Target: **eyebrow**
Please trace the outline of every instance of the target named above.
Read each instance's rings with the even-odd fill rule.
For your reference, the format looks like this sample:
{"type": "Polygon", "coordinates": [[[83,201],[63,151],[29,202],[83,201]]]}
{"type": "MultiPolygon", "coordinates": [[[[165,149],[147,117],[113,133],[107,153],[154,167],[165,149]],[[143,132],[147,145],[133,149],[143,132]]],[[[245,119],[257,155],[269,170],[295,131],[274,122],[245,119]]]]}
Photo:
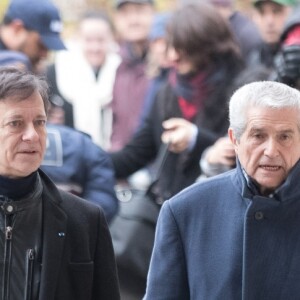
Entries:
{"type": "MultiPolygon", "coordinates": [[[[8,116],[7,115],[5,119],[7,120],[12,119],[24,119],[24,116],[20,114],[12,114],[8,116]]],[[[35,115],[34,119],[41,118],[45,118],[46,120],[47,116],[46,114],[40,114],[36,116],[35,115]]]]}
{"type": "MultiPolygon", "coordinates": [[[[262,133],[266,131],[264,128],[254,127],[252,127],[249,132],[249,134],[256,132],[262,132],[262,133]]],[[[292,129],[284,129],[282,130],[278,130],[277,132],[281,134],[283,133],[288,134],[293,134],[295,131],[292,129]]]]}

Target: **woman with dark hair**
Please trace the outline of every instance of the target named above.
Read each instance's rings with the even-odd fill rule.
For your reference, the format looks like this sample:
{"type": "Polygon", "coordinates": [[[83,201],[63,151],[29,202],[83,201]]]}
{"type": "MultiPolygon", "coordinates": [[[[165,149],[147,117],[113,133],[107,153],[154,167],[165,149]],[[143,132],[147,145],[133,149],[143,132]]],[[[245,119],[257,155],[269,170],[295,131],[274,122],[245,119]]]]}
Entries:
{"type": "MultiPolygon", "coordinates": [[[[162,201],[167,199],[194,182],[200,174],[199,160],[203,150],[215,142],[218,137],[224,135],[228,128],[227,117],[227,95],[234,79],[241,69],[242,64],[237,45],[234,41],[227,24],[213,8],[205,4],[185,6],[173,14],[167,30],[167,54],[173,65],[166,83],[161,84],[151,108],[142,125],[127,145],[121,151],[110,153],[114,165],[116,177],[120,179],[127,177],[156,159],[163,144],[168,144],[169,150],[155,188],[156,200],[162,201]]],[[[118,265],[121,290],[131,294],[130,299],[140,299],[144,293],[145,285],[142,280],[133,279],[131,274],[118,265]],[[140,290],[133,293],[133,289],[140,290]]]]}
{"type": "Polygon", "coordinates": [[[130,142],[120,151],[111,154],[117,178],[125,178],[155,159],[162,143],[169,143],[169,153],[167,157],[157,186],[162,199],[166,199],[193,183],[200,173],[199,159],[204,149],[213,143],[220,136],[224,135],[228,129],[227,116],[227,98],[232,82],[243,66],[237,45],[234,40],[227,24],[211,6],[206,4],[190,4],[176,11],[170,21],[167,34],[168,48],[168,54],[173,64],[168,81],[158,91],[155,100],[143,125],[130,142]]]}

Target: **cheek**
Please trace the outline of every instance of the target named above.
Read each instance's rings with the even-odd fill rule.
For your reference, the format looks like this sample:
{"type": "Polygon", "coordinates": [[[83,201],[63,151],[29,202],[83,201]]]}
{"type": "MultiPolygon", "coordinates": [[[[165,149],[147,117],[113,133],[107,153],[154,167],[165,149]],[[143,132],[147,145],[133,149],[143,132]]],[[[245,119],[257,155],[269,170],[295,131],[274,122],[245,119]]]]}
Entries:
{"type": "Polygon", "coordinates": [[[249,165],[247,166],[254,165],[257,161],[258,163],[259,158],[262,154],[262,149],[261,151],[260,147],[255,147],[252,145],[247,144],[249,145],[243,147],[239,147],[241,146],[236,147],[236,152],[239,158],[244,165],[249,165]]]}
{"type": "Polygon", "coordinates": [[[40,143],[41,147],[43,150],[43,152],[46,148],[47,138],[47,133],[45,129],[43,132],[39,134],[40,139],[40,143]]]}
{"type": "Polygon", "coordinates": [[[285,151],[284,155],[284,159],[286,162],[287,163],[292,167],[293,166],[299,161],[300,157],[300,146],[297,147],[299,147],[299,151],[297,148],[297,151],[292,151],[294,150],[289,151],[285,151]]]}

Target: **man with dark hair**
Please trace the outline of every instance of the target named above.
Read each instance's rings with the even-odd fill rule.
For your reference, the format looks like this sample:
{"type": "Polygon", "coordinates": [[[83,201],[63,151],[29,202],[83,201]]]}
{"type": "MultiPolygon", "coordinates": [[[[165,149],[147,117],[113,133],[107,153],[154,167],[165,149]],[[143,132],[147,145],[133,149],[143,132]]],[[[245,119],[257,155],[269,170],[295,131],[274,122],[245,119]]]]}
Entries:
{"type": "Polygon", "coordinates": [[[110,300],[119,298],[118,285],[113,250],[109,232],[102,210],[98,207],[73,195],[59,190],[54,184],[39,168],[43,158],[46,146],[46,129],[47,111],[49,104],[48,100],[47,85],[45,81],[33,75],[15,68],[0,68],[0,140],[1,146],[0,157],[0,226],[2,234],[0,236],[0,289],[1,299],[46,299],[50,300],[59,299],[70,300],[105,299],[110,300]]]}
{"type": "Polygon", "coordinates": [[[294,5],[296,5],[297,0],[252,0],[253,8],[253,19],[258,28],[263,41],[260,47],[250,53],[248,61],[249,66],[252,67],[256,65],[263,65],[269,68],[274,68],[274,59],[280,48],[280,37],[284,27],[284,25],[293,9],[294,5]]]}
{"type": "Polygon", "coordinates": [[[31,62],[33,70],[37,72],[39,68],[39,63],[46,58],[49,50],[60,50],[65,49],[65,47],[59,36],[62,29],[62,24],[58,10],[50,0],[43,0],[39,1],[31,0],[26,1],[22,0],[12,0],[9,5],[5,13],[0,29],[0,50],[10,50],[22,52],[27,56],[31,62]]]}

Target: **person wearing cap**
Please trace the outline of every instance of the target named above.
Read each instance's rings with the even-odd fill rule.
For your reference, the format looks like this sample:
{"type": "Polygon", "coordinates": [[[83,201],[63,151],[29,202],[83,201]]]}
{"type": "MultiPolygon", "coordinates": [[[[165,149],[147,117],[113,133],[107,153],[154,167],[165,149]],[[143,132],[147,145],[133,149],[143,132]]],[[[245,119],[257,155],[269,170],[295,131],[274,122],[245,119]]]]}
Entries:
{"type": "Polygon", "coordinates": [[[285,24],[297,1],[298,0],[252,0],[253,8],[253,20],[258,27],[263,41],[262,45],[251,53],[249,57],[248,64],[251,67],[262,64],[269,68],[274,68],[274,59],[280,48],[280,37],[283,30],[285,24]]]}
{"type": "Polygon", "coordinates": [[[39,63],[46,58],[49,50],[59,50],[66,49],[60,37],[60,33],[62,29],[62,24],[58,9],[50,0],[42,0],[38,1],[30,0],[26,1],[22,0],[12,0],[9,5],[4,15],[0,29],[0,50],[11,50],[21,52],[28,56],[34,71],[38,72],[39,63]]]}
{"type": "Polygon", "coordinates": [[[151,0],[117,0],[115,3],[115,12],[114,21],[120,41],[120,52],[122,61],[117,70],[115,82],[113,89],[112,109],[113,115],[113,120],[111,140],[111,146],[109,150],[113,151],[120,150],[130,139],[136,130],[138,126],[146,93],[149,83],[149,79],[146,72],[147,66],[147,59],[149,43],[149,34],[154,16],[154,2],[151,0]]]}

